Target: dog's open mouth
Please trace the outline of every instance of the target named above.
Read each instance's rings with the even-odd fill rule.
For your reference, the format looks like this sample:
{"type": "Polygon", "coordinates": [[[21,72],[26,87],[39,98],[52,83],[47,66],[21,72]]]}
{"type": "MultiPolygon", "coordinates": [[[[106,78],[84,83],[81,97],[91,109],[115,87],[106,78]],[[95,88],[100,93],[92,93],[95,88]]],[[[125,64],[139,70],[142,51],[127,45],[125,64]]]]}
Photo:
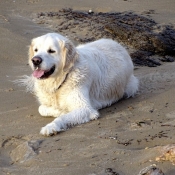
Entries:
{"type": "Polygon", "coordinates": [[[37,78],[40,79],[48,78],[50,75],[54,73],[55,69],[55,65],[50,68],[52,69],[46,70],[42,70],[39,68],[35,69],[32,75],[37,78]]]}

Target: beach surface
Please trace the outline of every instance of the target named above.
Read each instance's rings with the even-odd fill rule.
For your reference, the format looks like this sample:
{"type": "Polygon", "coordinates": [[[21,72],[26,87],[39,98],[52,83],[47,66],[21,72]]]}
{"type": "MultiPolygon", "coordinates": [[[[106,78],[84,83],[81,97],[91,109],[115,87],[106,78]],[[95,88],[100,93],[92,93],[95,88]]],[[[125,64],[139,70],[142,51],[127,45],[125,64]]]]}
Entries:
{"type": "MultiPolygon", "coordinates": [[[[76,11],[91,12],[130,12],[150,18],[160,25],[170,25],[175,27],[175,0],[156,0],[152,1],[138,0],[100,0],[92,1],[74,0],[70,1],[60,0],[5,0],[0,2],[0,100],[0,174],[4,175],[8,174],[13,175],[85,175],[143,175],[141,170],[152,165],[159,174],[153,173],[148,175],[161,175],[161,171],[166,175],[175,175],[175,169],[175,87],[175,62],[173,62],[174,57],[171,55],[171,62],[161,62],[160,66],[151,67],[135,65],[135,75],[140,79],[140,89],[138,93],[134,98],[124,99],[115,104],[110,107],[100,110],[101,117],[97,120],[84,124],[76,126],[55,136],[49,137],[40,136],[39,132],[41,128],[53,120],[53,118],[44,118],[39,115],[38,110],[39,104],[32,94],[26,93],[25,88],[15,84],[14,81],[25,75],[30,75],[31,71],[28,64],[28,47],[32,38],[50,32],[55,32],[56,28],[53,24],[59,21],[55,18],[43,18],[43,20],[37,18],[37,14],[44,12],[55,12],[65,8],[71,8],[76,11]]],[[[81,43],[77,40],[74,40],[71,28],[65,34],[70,37],[76,45],[81,43]]],[[[81,37],[88,32],[88,28],[84,27],[83,31],[80,31],[81,37]]]]}

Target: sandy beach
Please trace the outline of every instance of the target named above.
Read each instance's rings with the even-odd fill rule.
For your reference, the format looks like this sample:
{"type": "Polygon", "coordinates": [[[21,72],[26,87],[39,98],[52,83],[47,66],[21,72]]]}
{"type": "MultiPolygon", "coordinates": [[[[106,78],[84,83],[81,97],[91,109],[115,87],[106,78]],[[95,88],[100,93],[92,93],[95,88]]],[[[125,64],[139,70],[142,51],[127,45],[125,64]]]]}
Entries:
{"type": "MultiPolygon", "coordinates": [[[[73,29],[70,24],[70,29],[60,30],[56,24],[60,24],[62,19],[58,19],[56,16],[52,17],[42,16],[41,13],[56,12],[64,8],[70,8],[76,11],[82,11],[88,13],[90,9],[95,13],[111,13],[118,12],[122,13],[131,12],[153,20],[159,25],[163,25],[175,27],[175,0],[169,0],[166,1],[162,0],[147,1],[143,0],[100,0],[92,1],[74,0],[70,1],[60,0],[5,0],[0,2],[0,100],[0,174],[21,175],[25,174],[36,175],[134,175],[144,175],[143,169],[152,165],[155,169],[154,172],[145,174],[146,175],[174,175],[175,173],[175,108],[175,69],[174,55],[151,55],[151,59],[155,58],[162,65],[145,66],[135,65],[135,75],[140,79],[140,89],[138,93],[134,98],[124,99],[115,104],[110,107],[100,110],[101,117],[97,120],[78,126],[52,137],[44,137],[39,134],[41,128],[54,119],[52,118],[44,118],[39,115],[38,110],[39,104],[33,95],[26,92],[24,87],[21,87],[12,82],[24,75],[30,75],[31,71],[28,62],[28,47],[32,38],[50,32],[59,32],[71,38],[76,45],[82,42],[74,36],[81,38],[90,36],[88,25],[81,30],[77,28],[73,29]],[[166,58],[171,58],[169,62],[161,60],[166,58]]],[[[133,50],[130,46],[125,45],[129,52],[133,50]]],[[[101,36],[99,31],[95,37],[101,36]]]]}

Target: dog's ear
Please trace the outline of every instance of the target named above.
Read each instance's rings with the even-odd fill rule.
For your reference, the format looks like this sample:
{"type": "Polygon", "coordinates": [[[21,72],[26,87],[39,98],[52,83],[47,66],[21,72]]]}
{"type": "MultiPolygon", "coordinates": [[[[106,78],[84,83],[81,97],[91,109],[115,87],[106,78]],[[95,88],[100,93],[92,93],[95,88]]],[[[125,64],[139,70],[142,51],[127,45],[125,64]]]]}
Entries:
{"type": "Polygon", "coordinates": [[[62,50],[61,52],[63,64],[63,71],[65,72],[72,67],[78,56],[76,49],[72,42],[69,40],[65,40],[67,41],[61,41],[60,46],[61,44],[61,50],[62,50]]]}

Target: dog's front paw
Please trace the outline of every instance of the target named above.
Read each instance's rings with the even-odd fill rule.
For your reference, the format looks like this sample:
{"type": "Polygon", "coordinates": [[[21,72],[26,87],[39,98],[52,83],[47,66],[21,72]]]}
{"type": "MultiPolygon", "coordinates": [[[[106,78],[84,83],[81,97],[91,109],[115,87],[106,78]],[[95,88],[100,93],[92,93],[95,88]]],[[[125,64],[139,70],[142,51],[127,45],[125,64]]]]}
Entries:
{"type": "Polygon", "coordinates": [[[39,106],[38,110],[41,116],[46,116],[44,117],[49,116],[49,112],[48,107],[47,107],[43,105],[39,106]]]}
{"type": "Polygon", "coordinates": [[[41,135],[48,136],[56,135],[59,131],[61,131],[60,127],[57,125],[55,124],[57,123],[52,122],[48,124],[44,127],[43,126],[40,132],[41,135]]]}
{"type": "Polygon", "coordinates": [[[60,114],[59,110],[55,109],[51,107],[48,107],[44,105],[41,105],[38,109],[39,112],[41,116],[48,117],[53,116],[54,117],[58,117],[60,114]]]}

